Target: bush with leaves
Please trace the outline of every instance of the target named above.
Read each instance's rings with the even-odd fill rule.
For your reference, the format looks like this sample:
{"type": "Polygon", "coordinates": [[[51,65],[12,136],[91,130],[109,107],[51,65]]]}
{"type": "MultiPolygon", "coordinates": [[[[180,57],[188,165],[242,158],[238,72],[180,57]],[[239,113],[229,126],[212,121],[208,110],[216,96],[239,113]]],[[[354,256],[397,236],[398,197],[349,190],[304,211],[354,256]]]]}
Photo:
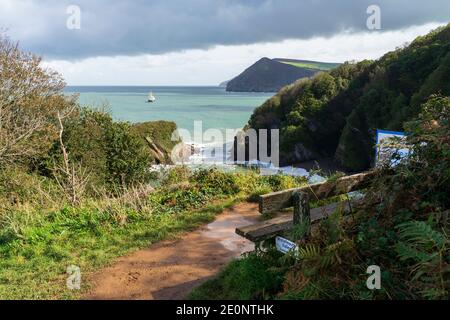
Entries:
{"type": "MultiPolygon", "coordinates": [[[[64,121],[63,140],[68,152],[70,161],[81,164],[91,174],[91,189],[106,187],[113,192],[145,181],[148,177],[148,170],[151,160],[144,140],[131,129],[131,125],[125,122],[115,122],[109,114],[103,111],[86,108],[80,108],[64,121]]],[[[44,171],[51,171],[54,164],[61,161],[60,141],[55,141],[49,158],[45,160],[44,171]]]]}
{"type": "Polygon", "coordinates": [[[240,192],[240,186],[236,183],[235,176],[227,173],[216,168],[211,168],[213,169],[197,170],[191,178],[191,180],[202,186],[203,190],[208,193],[215,193],[219,192],[223,194],[230,194],[228,195],[236,194],[240,192]]]}
{"type": "Polygon", "coordinates": [[[2,35],[0,30],[0,166],[21,162],[20,163],[28,164],[33,161],[35,157],[39,157],[46,153],[50,147],[53,139],[56,138],[58,132],[56,115],[58,110],[64,110],[74,105],[74,97],[67,97],[63,94],[64,82],[59,74],[49,69],[44,68],[41,63],[41,58],[35,55],[21,51],[17,44],[2,35]]]}

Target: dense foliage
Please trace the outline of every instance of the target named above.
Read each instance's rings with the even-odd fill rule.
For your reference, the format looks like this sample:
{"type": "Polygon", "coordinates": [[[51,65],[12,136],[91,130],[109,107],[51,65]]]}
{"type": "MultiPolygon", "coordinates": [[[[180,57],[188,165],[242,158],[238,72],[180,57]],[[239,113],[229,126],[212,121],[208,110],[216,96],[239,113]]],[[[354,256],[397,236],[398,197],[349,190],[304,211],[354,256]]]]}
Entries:
{"type": "Polygon", "coordinates": [[[27,172],[35,172],[46,178],[57,180],[60,186],[62,194],[69,194],[68,189],[77,189],[78,194],[88,191],[89,195],[118,192],[117,190],[148,181],[148,167],[156,158],[148,143],[149,139],[154,143],[162,146],[161,152],[165,158],[176,142],[171,141],[172,133],[176,128],[176,124],[169,122],[149,122],[132,125],[128,123],[114,121],[107,112],[77,106],[76,96],[66,96],[63,91],[65,85],[60,75],[53,71],[42,67],[40,58],[32,54],[22,52],[19,47],[8,39],[0,35],[0,169],[16,172],[21,169],[27,172]]]}
{"type": "MultiPolygon", "coordinates": [[[[144,139],[134,132],[130,124],[122,122],[115,122],[110,115],[104,112],[80,107],[74,115],[65,119],[62,138],[71,161],[79,164],[88,170],[91,188],[101,188],[106,186],[110,188],[125,187],[144,181],[148,167],[151,162],[151,157],[144,139]]],[[[62,157],[60,141],[55,140],[45,164],[45,172],[50,171],[55,167],[55,163],[60,162],[62,157]]]]}
{"type": "MultiPolygon", "coordinates": [[[[377,170],[377,176],[365,193],[364,202],[351,216],[343,217],[339,210],[316,226],[310,237],[297,239],[299,249],[297,253],[283,256],[272,251],[251,255],[233,263],[216,279],[206,284],[192,294],[192,298],[238,298],[240,294],[229,289],[226,296],[221,290],[228,287],[234,278],[243,279],[251,271],[253,278],[258,279],[276,271],[275,278],[283,277],[278,285],[262,280],[251,286],[252,292],[240,291],[245,293],[244,298],[257,297],[260,292],[265,292],[265,298],[295,299],[450,299],[450,293],[450,200],[450,101],[447,97],[433,96],[423,106],[417,119],[406,124],[409,136],[406,143],[411,149],[409,156],[398,161],[394,168],[387,163],[377,170]],[[369,290],[365,284],[368,278],[367,267],[377,265],[381,270],[381,290],[369,290]]],[[[399,160],[399,155],[395,153],[392,158],[399,160]]]]}
{"type": "Polygon", "coordinates": [[[41,298],[70,298],[76,295],[67,290],[65,284],[67,265],[76,264],[86,272],[110,262],[112,258],[209,221],[226,206],[233,204],[236,200],[264,192],[297,186],[305,181],[301,179],[260,177],[253,171],[246,173],[226,173],[215,169],[192,171],[185,167],[159,171],[152,170],[151,165],[154,161],[164,162],[177,141],[172,141],[172,134],[176,127],[175,123],[163,121],[134,124],[115,121],[104,111],[78,106],[75,97],[66,97],[63,92],[64,84],[57,73],[42,68],[38,57],[21,52],[18,47],[7,39],[0,38],[0,299],[41,298]]]}
{"type": "Polygon", "coordinates": [[[375,129],[395,130],[402,131],[404,122],[412,119],[418,115],[421,104],[433,93],[450,94],[450,25],[436,30],[425,36],[418,38],[408,46],[392,51],[375,62],[365,61],[355,64],[347,63],[329,72],[322,73],[310,80],[304,80],[283,89],[275,96],[256,110],[249,121],[249,126],[257,129],[264,128],[279,128],[281,132],[282,161],[287,162],[295,162],[334,156],[348,169],[356,171],[368,168],[373,160],[375,133],[375,129]]]}
{"type": "Polygon", "coordinates": [[[74,100],[63,95],[62,90],[65,84],[59,74],[41,67],[41,58],[32,54],[23,52],[12,42],[0,33],[0,166],[18,162],[29,164],[34,158],[46,153],[53,141],[58,135],[56,115],[58,111],[62,111],[73,106],[74,100]]]}

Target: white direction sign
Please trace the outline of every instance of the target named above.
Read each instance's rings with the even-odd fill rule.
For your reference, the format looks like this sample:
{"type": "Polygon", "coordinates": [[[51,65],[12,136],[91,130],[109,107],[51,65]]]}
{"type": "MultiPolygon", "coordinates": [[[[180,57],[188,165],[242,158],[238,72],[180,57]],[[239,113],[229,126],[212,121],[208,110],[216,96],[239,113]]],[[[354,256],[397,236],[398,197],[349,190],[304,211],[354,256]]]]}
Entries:
{"type": "MultiPolygon", "coordinates": [[[[406,139],[405,133],[401,132],[389,131],[381,130],[377,130],[377,137],[376,160],[376,166],[384,163],[387,161],[391,160],[391,158],[394,153],[398,153],[402,159],[409,154],[410,150],[404,146],[404,142],[406,139]],[[399,143],[394,143],[396,138],[399,140],[399,143]]],[[[397,164],[395,161],[391,161],[391,165],[394,166],[397,164]]]]}
{"type": "Polygon", "coordinates": [[[296,244],[291,241],[284,238],[278,236],[277,238],[276,236],[276,246],[277,250],[285,254],[293,250],[295,251],[299,249],[298,248],[296,244]]]}

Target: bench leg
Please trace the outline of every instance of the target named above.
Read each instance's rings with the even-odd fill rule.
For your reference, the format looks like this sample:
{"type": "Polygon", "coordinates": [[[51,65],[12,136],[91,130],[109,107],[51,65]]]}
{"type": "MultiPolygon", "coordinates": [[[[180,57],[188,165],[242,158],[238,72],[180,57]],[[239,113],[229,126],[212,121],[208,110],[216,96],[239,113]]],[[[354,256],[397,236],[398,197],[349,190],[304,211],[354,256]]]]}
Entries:
{"type": "Polygon", "coordinates": [[[255,242],[255,251],[258,253],[262,253],[267,252],[267,250],[264,246],[265,242],[268,241],[267,238],[266,240],[262,240],[257,242],[255,242]]]}

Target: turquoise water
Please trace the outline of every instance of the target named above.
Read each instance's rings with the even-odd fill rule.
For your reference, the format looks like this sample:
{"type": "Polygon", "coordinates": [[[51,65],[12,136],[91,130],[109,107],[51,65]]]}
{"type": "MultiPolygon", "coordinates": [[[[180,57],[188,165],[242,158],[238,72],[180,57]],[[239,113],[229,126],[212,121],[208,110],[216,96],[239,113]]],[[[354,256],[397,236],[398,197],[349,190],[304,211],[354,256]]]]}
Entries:
{"type": "Polygon", "coordinates": [[[66,93],[80,93],[80,104],[98,107],[105,102],[109,105],[108,109],[116,120],[139,122],[159,120],[168,120],[173,121],[181,128],[186,129],[192,132],[194,125],[194,121],[203,121],[203,131],[214,127],[221,130],[228,129],[238,129],[243,127],[248,121],[254,109],[268,99],[273,94],[263,93],[227,93],[224,88],[215,87],[87,87],[66,87],[66,93]],[[149,90],[152,90],[157,99],[156,103],[146,103],[149,90]]]}

